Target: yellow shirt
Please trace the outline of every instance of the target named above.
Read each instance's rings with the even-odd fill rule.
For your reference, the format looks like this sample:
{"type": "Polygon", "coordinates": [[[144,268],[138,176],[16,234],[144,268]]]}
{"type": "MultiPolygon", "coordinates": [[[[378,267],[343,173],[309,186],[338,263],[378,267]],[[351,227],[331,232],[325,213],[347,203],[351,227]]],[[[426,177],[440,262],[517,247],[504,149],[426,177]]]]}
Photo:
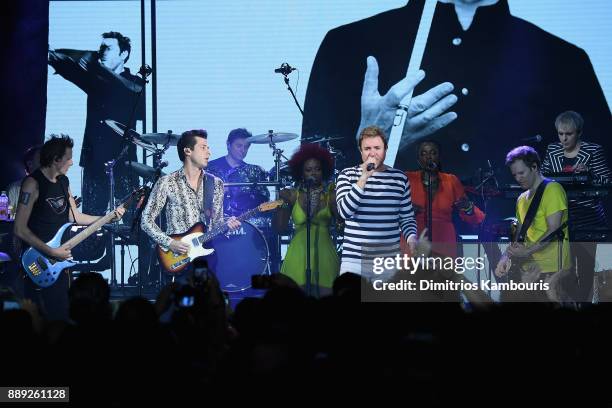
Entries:
{"type": "MultiPolygon", "coordinates": [[[[549,182],[546,186],[539,206],[533,221],[528,230],[526,235],[525,242],[526,246],[536,242],[543,237],[547,229],[546,218],[551,215],[560,211],[564,211],[562,218],[562,223],[566,223],[568,218],[568,207],[566,194],[563,188],[559,183],[553,182],[549,182]]],[[[535,262],[543,273],[555,272],[559,270],[568,268],[571,264],[569,246],[569,238],[567,224],[564,229],[565,238],[562,244],[562,256],[563,268],[558,268],[559,260],[559,255],[558,250],[559,242],[556,240],[551,242],[543,249],[532,254],[533,262],[535,262]]],[[[529,190],[520,195],[517,201],[516,214],[517,218],[522,225],[534,195],[528,198],[529,190]]]]}

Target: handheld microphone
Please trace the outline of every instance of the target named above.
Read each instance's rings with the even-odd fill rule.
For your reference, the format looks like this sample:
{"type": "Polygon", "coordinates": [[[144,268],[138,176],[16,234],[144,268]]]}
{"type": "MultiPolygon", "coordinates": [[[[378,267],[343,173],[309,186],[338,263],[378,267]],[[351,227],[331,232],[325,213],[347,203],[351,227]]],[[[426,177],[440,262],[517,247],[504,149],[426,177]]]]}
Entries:
{"type": "Polygon", "coordinates": [[[537,134],[537,135],[531,137],[523,138],[520,140],[524,142],[535,143],[540,143],[543,139],[541,135],[537,134]]]}
{"type": "Polygon", "coordinates": [[[427,165],[428,169],[433,170],[434,170],[438,167],[436,163],[432,160],[430,160],[427,165]]]}
{"type": "Polygon", "coordinates": [[[369,163],[367,166],[366,170],[368,171],[372,171],[375,167],[375,164],[373,163],[369,163]]]}
{"type": "Polygon", "coordinates": [[[286,76],[287,75],[288,75],[293,71],[297,69],[292,67],[287,63],[285,62],[286,63],[282,63],[280,67],[275,69],[274,72],[276,73],[280,73],[286,76]]]}
{"type": "Polygon", "coordinates": [[[316,183],[316,181],[313,177],[309,177],[304,179],[304,186],[308,189],[312,188],[316,183]]]}
{"type": "Polygon", "coordinates": [[[145,64],[141,66],[138,72],[139,73],[144,76],[146,76],[150,75],[153,71],[153,69],[147,64],[145,64]]]}

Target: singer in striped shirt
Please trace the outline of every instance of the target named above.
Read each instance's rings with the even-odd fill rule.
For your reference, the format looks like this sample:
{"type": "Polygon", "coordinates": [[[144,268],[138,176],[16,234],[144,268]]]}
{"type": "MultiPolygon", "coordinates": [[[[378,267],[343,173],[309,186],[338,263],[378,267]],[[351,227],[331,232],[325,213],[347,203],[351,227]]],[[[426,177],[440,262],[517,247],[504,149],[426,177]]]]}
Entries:
{"type": "Polygon", "coordinates": [[[336,198],[339,215],[346,220],[345,226],[340,273],[350,272],[366,275],[370,274],[373,257],[393,257],[400,252],[400,231],[406,237],[411,250],[414,251],[417,243],[416,233],[417,229],[411,202],[410,187],[407,177],[400,170],[394,169],[384,164],[387,148],[387,140],[381,128],[373,126],[364,128],[359,136],[358,143],[363,162],[361,165],[344,169],[337,178],[336,198]]]}

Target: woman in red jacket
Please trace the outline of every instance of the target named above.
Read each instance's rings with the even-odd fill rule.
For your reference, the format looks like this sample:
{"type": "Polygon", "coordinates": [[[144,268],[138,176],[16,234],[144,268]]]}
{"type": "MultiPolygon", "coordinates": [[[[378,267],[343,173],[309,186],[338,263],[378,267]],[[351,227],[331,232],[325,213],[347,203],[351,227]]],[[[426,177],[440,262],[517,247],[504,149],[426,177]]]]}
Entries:
{"type": "MultiPolygon", "coordinates": [[[[485,218],[485,214],[469,200],[465,194],[464,187],[454,174],[440,172],[440,150],[438,144],[432,141],[424,141],[419,144],[417,161],[422,170],[405,172],[410,181],[412,204],[415,212],[419,234],[427,225],[427,186],[430,178],[433,190],[432,215],[432,228],[433,236],[429,235],[432,243],[432,253],[444,256],[457,257],[456,231],[452,219],[453,211],[458,211],[459,217],[465,222],[476,225],[481,223],[485,218]]],[[[401,249],[406,253],[406,248],[401,249]]]]}

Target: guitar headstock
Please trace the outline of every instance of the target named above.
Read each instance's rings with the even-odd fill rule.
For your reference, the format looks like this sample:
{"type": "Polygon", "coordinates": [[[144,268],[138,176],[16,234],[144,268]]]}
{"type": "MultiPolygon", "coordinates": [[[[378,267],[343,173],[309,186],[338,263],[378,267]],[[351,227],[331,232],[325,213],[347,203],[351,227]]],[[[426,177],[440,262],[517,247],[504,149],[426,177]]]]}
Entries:
{"type": "Polygon", "coordinates": [[[144,187],[140,187],[132,192],[123,202],[120,206],[127,207],[133,201],[138,201],[142,199],[145,195],[148,189],[146,186],[142,186],[144,187]]]}
{"type": "Polygon", "coordinates": [[[132,193],[133,195],[132,199],[136,201],[138,201],[145,196],[146,193],[148,189],[148,187],[144,186],[139,188],[132,193]]]}
{"type": "Polygon", "coordinates": [[[262,212],[270,211],[275,209],[281,206],[284,202],[283,200],[274,200],[276,201],[271,201],[263,203],[258,206],[259,211],[262,212]]]}

